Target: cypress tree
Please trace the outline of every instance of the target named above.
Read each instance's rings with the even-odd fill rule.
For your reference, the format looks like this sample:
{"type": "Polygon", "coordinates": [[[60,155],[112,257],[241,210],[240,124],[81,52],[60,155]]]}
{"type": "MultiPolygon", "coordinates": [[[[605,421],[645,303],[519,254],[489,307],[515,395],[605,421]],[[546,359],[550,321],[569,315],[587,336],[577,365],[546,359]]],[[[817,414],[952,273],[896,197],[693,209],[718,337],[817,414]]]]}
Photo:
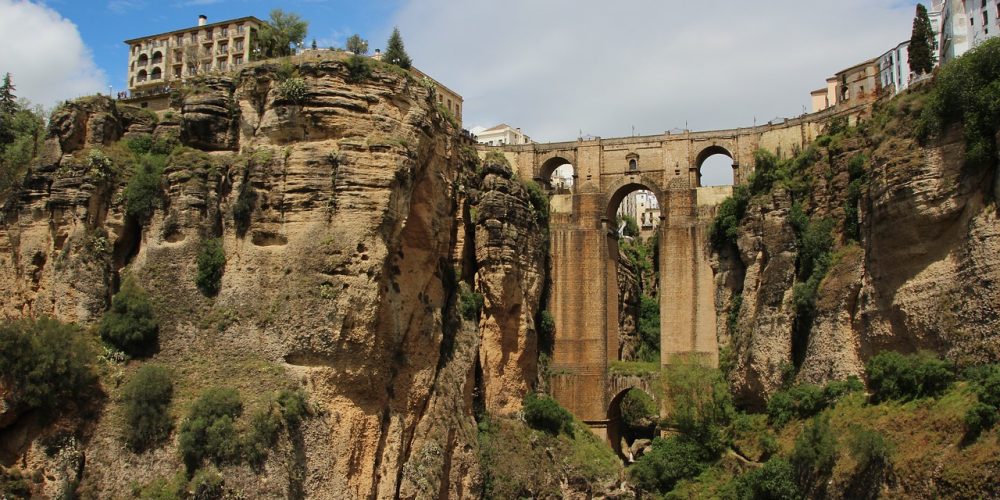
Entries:
{"type": "Polygon", "coordinates": [[[403,41],[397,26],[393,31],[388,41],[386,51],[383,57],[385,61],[405,69],[410,69],[412,61],[405,51],[403,41]]]}
{"type": "Polygon", "coordinates": [[[911,71],[917,75],[930,73],[933,69],[934,59],[932,52],[933,45],[932,43],[933,31],[926,8],[923,4],[916,5],[916,14],[914,19],[908,54],[908,62],[911,71]]]}
{"type": "Polygon", "coordinates": [[[12,82],[10,73],[9,72],[4,75],[2,81],[2,85],[0,85],[0,111],[6,114],[10,114],[16,111],[17,106],[16,99],[14,92],[16,89],[12,82]]]}

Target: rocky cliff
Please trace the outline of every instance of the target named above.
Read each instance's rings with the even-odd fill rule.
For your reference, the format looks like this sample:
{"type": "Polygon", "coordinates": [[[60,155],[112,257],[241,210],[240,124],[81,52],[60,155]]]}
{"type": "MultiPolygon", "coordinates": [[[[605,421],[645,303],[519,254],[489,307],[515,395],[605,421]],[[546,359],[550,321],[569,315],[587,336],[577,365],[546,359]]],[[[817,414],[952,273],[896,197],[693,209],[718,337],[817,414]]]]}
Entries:
{"type": "Polygon", "coordinates": [[[716,279],[720,312],[721,339],[730,342],[724,353],[734,394],[748,406],[761,408],[768,395],[787,382],[822,383],[854,375],[864,378],[864,362],[884,349],[911,352],[928,349],[962,365],[1000,360],[1000,268],[997,214],[994,190],[996,166],[971,167],[966,164],[965,139],[959,126],[921,143],[916,129],[926,92],[917,92],[880,104],[866,123],[856,128],[833,123],[828,134],[796,158],[769,164],[743,195],[747,204],[735,244],[719,247],[716,279]],[[823,227],[831,239],[819,257],[829,262],[810,284],[802,266],[816,248],[809,227],[823,227]]]}
{"type": "Polygon", "coordinates": [[[174,96],[175,109],[158,116],[96,97],[66,104],[54,114],[45,148],[15,198],[7,201],[0,230],[0,309],[6,318],[49,316],[94,326],[124,278],[132,279],[148,292],[160,325],[157,352],[147,359],[127,361],[112,353],[101,360],[103,400],[90,424],[76,426],[70,416],[58,427],[43,425],[36,416],[5,408],[2,462],[41,475],[33,491],[53,496],[72,489],[101,498],[125,496],[182,469],[174,432],[169,444],[140,454],[125,450],[120,434],[121,386],[142,363],[167,365],[176,379],[172,415],[180,422],[195,398],[208,386],[236,387],[248,408],[265,406],[270,393],[283,388],[303,388],[308,395],[309,415],[300,430],[283,436],[261,469],[231,464],[222,470],[227,494],[247,497],[378,498],[471,497],[481,489],[475,406],[500,414],[514,412],[537,379],[535,320],[546,271],[540,226],[524,189],[502,165],[477,171],[478,161],[459,131],[435,107],[434,86],[388,66],[375,63],[371,77],[355,84],[342,60],[296,60],[291,75],[285,65],[257,64],[231,77],[203,78],[174,96]],[[145,218],[128,213],[124,190],[136,167],[125,146],[131,138],[169,145],[154,209],[145,218]],[[226,263],[217,294],[207,296],[196,287],[197,257],[205,241],[217,238],[222,242],[226,263]],[[71,463],[47,453],[44,443],[66,438],[71,463]],[[304,93],[288,91],[291,78],[304,85],[304,93]]]}

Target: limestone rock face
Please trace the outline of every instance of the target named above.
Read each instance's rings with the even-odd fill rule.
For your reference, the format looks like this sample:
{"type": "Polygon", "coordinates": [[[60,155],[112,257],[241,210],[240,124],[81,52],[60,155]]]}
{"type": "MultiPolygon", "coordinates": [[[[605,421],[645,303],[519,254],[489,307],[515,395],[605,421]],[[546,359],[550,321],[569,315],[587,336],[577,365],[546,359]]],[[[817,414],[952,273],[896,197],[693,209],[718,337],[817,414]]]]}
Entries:
{"type": "MultiPolygon", "coordinates": [[[[840,234],[848,183],[847,164],[855,155],[864,154],[869,181],[859,203],[861,241],[853,244],[837,236],[832,263],[816,294],[815,317],[807,337],[795,347],[795,307],[792,300],[798,248],[788,218],[791,201],[780,192],[752,201],[740,230],[739,259],[719,257],[716,281],[721,299],[742,291],[742,303],[735,332],[721,331],[732,339],[732,369],[729,377],[738,398],[750,406],[761,406],[781,383],[781,370],[795,365],[798,381],[820,384],[853,375],[864,377],[864,362],[883,349],[909,352],[928,348],[960,364],[1000,361],[1000,229],[996,207],[988,204],[996,167],[976,169],[964,165],[964,139],[958,128],[924,147],[906,134],[891,135],[874,145],[855,139],[846,142],[842,152],[835,154],[825,151],[811,169],[813,184],[805,202],[815,220],[828,217],[836,221],[835,234],[840,234]]],[[[728,312],[726,300],[716,299],[721,318],[728,312]]]]}
{"type": "Polygon", "coordinates": [[[478,269],[476,277],[477,288],[484,296],[484,308],[480,326],[482,341],[480,360],[483,375],[486,409],[502,414],[508,414],[520,409],[522,396],[530,390],[537,377],[537,334],[535,323],[545,278],[545,237],[527,192],[506,165],[486,164],[477,209],[475,252],[478,269]]]}
{"type": "MultiPolygon", "coordinates": [[[[301,387],[309,394],[310,414],[297,434],[283,437],[271,452],[261,477],[245,465],[224,467],[227,491],[248,497],[381,498],[474,497],[481,487],[473,399],[479,392],[497,411],[514,411],[536,379],[537,343],[534,324],[544,280],[544,238],[523,187],[506,174],[483,178],[475,235],[456,236],[462,224],[459,179],[473,174],[459,152],[469,146],[435,109],[433,89],[401,74],[376,68],[372,78],[359,84],[346,83],[343,63],[325,60],[297,66],[307,90],[304,98],[290,102],[280,90],[275,66],[248,67],[238,78],[211,78],[180,94],[179,122],[165,117],[157,123],[138,110],[120,109],[107,100],[57,112],[45,150],[0,223],[0,308],[5,317],[49,315],[91,326],[99,319],[122,279],[135,279],[148,293],[160,323],[159,350],[149,361],[172,367],[182,415],[202,389],[216,384],[238,388],[250,413],[279,388],[301,387]],[[148,222],[126,216],[122,193],[131,167],[122,168],[118,138],[146,133],[179,136],[184,145],[170,156],[163,174],[161,199],[148,222]],[[195,287],[196,257],[207,238],[220,238],[227,259],[218,295],[207,298],[195,287]],[[447,276],[457,255],[463,268],[477,269],[475,286],[486,298],[481,324],[461,318],[455,286],[447,276]],[[474,252],[456,248],[475,243],[474,252]]],[[[119,384],[109,388],[103,416],[81,436],[81,491],[95,497],[125,497],[136,485],[171,476],[182,467],[176,451],[176,431],[166,445],[141,455],[124,452],[116,418],[119,384]]],[[[4,451],[48,470],[31,437],[4,451]]],[[[120,385],[142,363],[103,361],[120,385]]]]}

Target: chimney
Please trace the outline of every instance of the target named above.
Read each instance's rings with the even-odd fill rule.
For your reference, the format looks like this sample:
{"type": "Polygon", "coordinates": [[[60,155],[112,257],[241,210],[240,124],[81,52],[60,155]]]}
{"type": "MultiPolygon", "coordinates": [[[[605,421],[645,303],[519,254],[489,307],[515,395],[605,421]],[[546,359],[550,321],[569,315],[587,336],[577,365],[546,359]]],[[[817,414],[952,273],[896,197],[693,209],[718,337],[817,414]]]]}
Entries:
{"type": "Polygon", "coordinates": [[[205,26],[207,22],[207,16],[205,15],[199,15],[198,22],[198,26],[205,26]]]}

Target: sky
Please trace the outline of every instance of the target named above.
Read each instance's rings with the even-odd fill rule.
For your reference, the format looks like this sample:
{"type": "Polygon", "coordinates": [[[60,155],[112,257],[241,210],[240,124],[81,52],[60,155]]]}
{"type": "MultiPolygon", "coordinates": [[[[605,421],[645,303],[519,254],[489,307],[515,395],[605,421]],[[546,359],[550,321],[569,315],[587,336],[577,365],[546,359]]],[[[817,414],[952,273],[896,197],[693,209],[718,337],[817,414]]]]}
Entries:
{"type": "Polygon", "coordinates": [[[0,48],[0,73],[11,71],[20,96],[49,107],[63,99],[124,88],[128,49],[122,40],[194,26],[200,13],[213,22],[250,15],[265,19],[274,7],[297,13],[311,23],[306,43],[315,38],[321,47],[340,46],[354,32],[369,40],[371,50],[382,47],[393,27],[398,26],[415,65],[464,97],[463,121],[466,128],[509,123],[541,142],[572,140],[582,135],[609,137],[659,134],[672,129],[708,130],[747,126],[808,112],[810,91],[824,86],[828,75],[883,53],[910,36],[915,0],[696,0],[506,0],[500,3],[477,0],[285,0],[281,2],[255,0],[0,0],[0,33],[6,34],[0,48]]]}

